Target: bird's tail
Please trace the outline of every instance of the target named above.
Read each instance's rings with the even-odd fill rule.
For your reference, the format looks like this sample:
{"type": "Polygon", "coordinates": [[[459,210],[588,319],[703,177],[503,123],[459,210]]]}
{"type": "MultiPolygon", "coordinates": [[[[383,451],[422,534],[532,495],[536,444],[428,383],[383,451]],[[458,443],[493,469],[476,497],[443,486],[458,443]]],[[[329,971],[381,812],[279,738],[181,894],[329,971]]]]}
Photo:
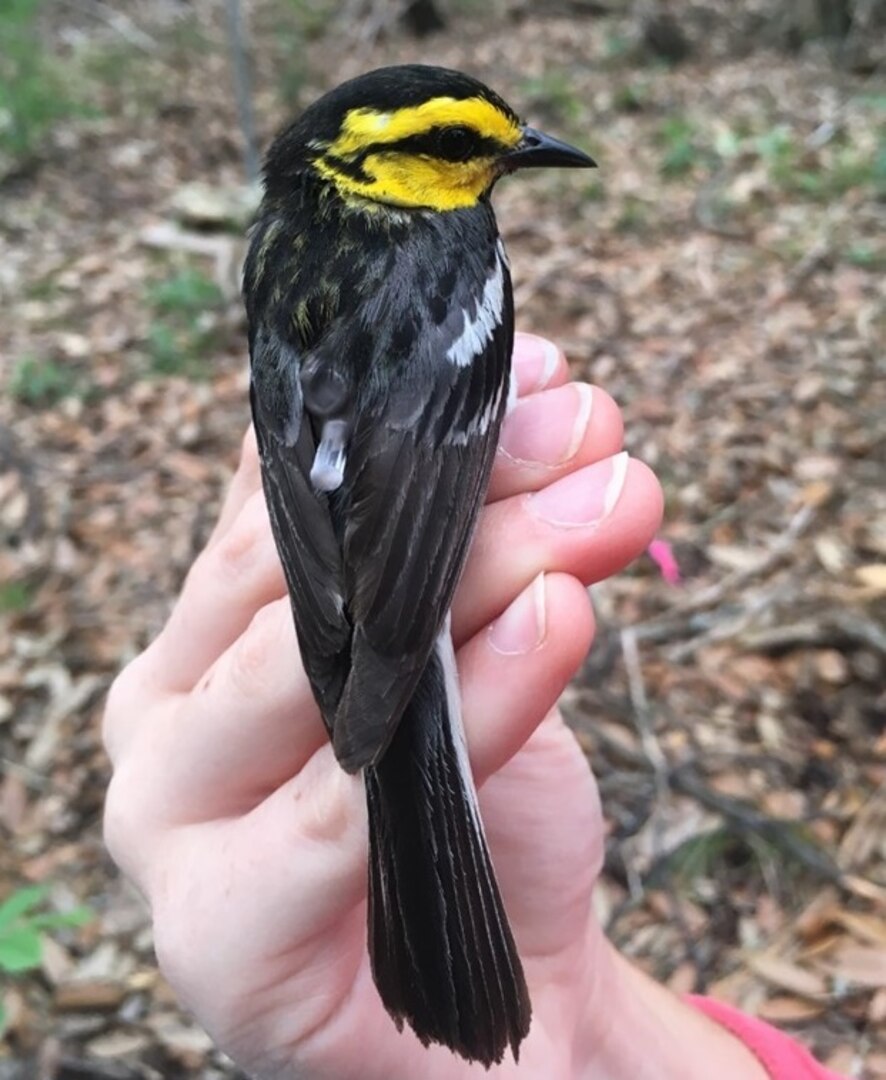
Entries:
{"type": "Polygon", "coordinates": [[[531,1009],[526,982],[490,860],[465,747],[453,650],[448,630],[441,636],[393,739],[379,763],[365,769],[370,838],[368,936],[373,975],[383,1003],[400,1028],[405,1020],[424,1044],[441,1043],[467,1059],[487,1065],[500,1061],[509,1045],[516,1060],[521,1042],[530,1027],[531,1009]]]}

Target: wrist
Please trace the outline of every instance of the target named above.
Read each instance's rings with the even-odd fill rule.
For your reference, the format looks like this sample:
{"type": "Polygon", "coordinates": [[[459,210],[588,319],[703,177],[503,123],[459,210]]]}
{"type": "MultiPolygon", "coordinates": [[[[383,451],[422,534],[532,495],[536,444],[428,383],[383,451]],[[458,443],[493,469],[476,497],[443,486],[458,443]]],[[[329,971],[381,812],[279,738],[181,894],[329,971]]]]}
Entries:
{"type": "Polygon", "coordinates": [[[622,957],[597,926],[590,931],[600,937],[592,952],[598,955],[596,989],[588,998],[585,1022],[577,1039],[575,1080],[709,1080],[714,1071],[719,1080],[767,1080],[767,1073],[754,1054],[733,1034],[666,989],[622,957]]]}

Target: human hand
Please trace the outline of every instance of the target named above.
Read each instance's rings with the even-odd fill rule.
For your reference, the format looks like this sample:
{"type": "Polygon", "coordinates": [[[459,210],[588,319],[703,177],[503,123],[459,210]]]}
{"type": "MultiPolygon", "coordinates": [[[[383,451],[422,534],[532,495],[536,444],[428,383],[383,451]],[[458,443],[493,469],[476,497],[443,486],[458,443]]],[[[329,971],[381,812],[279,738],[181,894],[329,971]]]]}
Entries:
{"type": "MultiPolygon", "coordinates": [[[[171,984],[221,1046],[256,1077],[451,1078],[485,1074],[440,1047],[423,1048],[408,1029],[399,1034],[382,1007],[371,980],[365,938],[366,842],[362,784],[337,767],[300,661],[288,601],[264,506],[254,442],[248,437],[218,527],[188,576],[180,600],[160,636],[114,683],[107,708],[104,738],[115,769],[106,805],[106,838],[114,858],[142,889],[152,908],[158,957],[171,984]]],[[[661,492],[649,469],[621,455],[620,413],[604,391],[569,384],[565,359],[548,343],[518,335],[514,366],[522,399],[506,421],[490,491],[452,614],[468,740],[492,857],[530,987],[535,1015],[518,1065],[508,1059],[489,1073],[497,1077],[568,1077],[607,1024],[607,982],[615,977],[613,958],[590,914],[590,895],[602,861],[603,827],[596,790],[583,755],[553,706],[589,648],[594,627],[585,585],[618,571],[647,546],[661,517],[661,492]]]]}

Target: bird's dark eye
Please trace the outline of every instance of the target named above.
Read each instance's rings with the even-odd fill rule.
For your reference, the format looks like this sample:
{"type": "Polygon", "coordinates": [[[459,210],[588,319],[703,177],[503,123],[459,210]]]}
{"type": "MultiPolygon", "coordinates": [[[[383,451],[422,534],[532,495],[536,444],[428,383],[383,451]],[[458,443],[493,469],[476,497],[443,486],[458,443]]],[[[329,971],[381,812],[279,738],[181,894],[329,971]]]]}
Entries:
{"type": "Polygon", "coordinates": [[[476,140],[475,132],[470,127],[458,125],[442,128],[437,132],[436,141],[437,152],[440,157],[453,162],[462,162],[468,160],[474,152],[476,140]]]}

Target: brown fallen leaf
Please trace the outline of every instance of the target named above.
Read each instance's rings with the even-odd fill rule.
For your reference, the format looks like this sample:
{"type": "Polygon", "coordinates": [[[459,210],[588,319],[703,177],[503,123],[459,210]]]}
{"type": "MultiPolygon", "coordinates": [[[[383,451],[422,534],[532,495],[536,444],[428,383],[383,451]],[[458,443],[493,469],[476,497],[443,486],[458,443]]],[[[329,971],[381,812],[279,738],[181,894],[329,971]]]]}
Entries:
{"type": "Polygon", "coordinates": [[[886,1053],[875,1053],[867,1056],[865,1064],[870,1080],[881,1080],[886,1077],[886,1053]]]}
{"type": "Polygon", "coordinates": [[[873,945],[879,945],[886,949],[886,920],[872,914],[845,910],[834,911],[834,919],[838,922],[856,938],[873,945]]]}
{"type": "Polygon", "coordinates": [[[747,965],[764,980],[781,989],[810,998],[824,998],[828,991],[827,982],[823,976],[799,966],[784,958],[767,953],[752,954],[746,958],[747,965]]]}
{"type": "Polygon", "coordinates": [[[857,1069],[859,1062],[859,1056],[856,1050],[849,1044],[841,1044],[828,1055],[824,1063],[827,1067],[842,1076],[858,1076],[857,1069]]]}
{"type": "Polygon", "coordinates": [[[870,1002],[867,1012],[868,1021],[873,1025],[881,1026],[886,1024],[886,988],[882,988],[875,993],[870,1002]]]}
{"type": "Polygon", "coordinates": [[[877,594],[886,594],[886,563],[876,563],[855,568],[855,575],[861,585],[877,594]]]}
{"type": "Polygon", "coordinates": [[[103,980],[91,980],[89,981],[74,981],[62,984],[57,987],[54,998],[56,1007],[60,1012],[75,1012],[112,1011],[117,1009],[125,998],[127,990],[126,986],[120,983],[103,980]]]}
{"type": "Polygon", "coordinates": [[[875,988],[886,987],[886,949],[846,943],[838,948],[831,957],[820,962],[820,966],[834,977],[852,985],[875,988]]]}
{"type": "Polygon", "coordinates": [[[776,1025],[783,1024],[800,1023],[819,1017],[825,1010],[825,1004],[798,997],[785,995],[778,995],[767,1000],[757,1009],[757,1015],[763,1020],[776,1025]]]}

